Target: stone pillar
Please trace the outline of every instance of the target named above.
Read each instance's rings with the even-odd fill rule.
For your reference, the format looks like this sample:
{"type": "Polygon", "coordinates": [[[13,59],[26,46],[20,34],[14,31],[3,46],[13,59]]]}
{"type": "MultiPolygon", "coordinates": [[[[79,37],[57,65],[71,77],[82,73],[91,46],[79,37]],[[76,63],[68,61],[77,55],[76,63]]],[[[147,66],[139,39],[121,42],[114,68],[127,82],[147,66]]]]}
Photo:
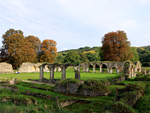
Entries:
{"type": "Polygon", "coordinates": [[[107,73],[111,72],[110,71],[108,67],[107,68],[107,73]]]}
{"type": "Polygon", "coordinates": [[[55,73],[57,70],[57,68],[55,68],[54,71],[55,73]]]}
{"type": "Polygon", "coordinates": [[[102,65],[100,65],[100,73],[102,73],[102,65]]]}
{"type": "Polygon", "coordinates": [[[75,79],[79,79],[80,81],[80,72],[76,70],[75,71],[75,79]]]}
{"type": "Polygon", "coordinates": [[[52,66],[50,70],[50,80],[53,80],[54,78],[54,66],[52,66]]]}
{"type": "Polygon", "coordinates": [[[93,65],[93,73],[97,72],[95,70],[96,65],[93,65]]]}
{"type": "Polygon", "coordinates": [[[89,68],[87,66],[86,71],[87,72],[89,72],[89,68]]]}
{"type": "Polygon", "coordinates": [[[66,79],[66,70],[65,66],[62,66],[62,79],[66,79]]]}
{"type": "Polygon", "coordinates": [[[80,66],[76,67],[79,69],[77,69],[80,73],[80,66]]]}
{"type": "Polygon", "coordinates": [[[119,69],[116,69],[116,73],[119,73],[120,72],[119,69]]]}
{"type": "Polygon", "coordinates": [[[111,67],[109,70],[109,73],[112,73],[113,71],[113,69],[111,67]]]}
{"type": "Polygon", "coordinates": [[[79,69],[78,68],[76,65],[74,68],[75,71],[79,69]]]}
{"type": "Polygon", "coordinates": [[[42,82],[43,80],[43,74],[44,76],[43,70],[43,66],[40,66],[40,76],[39,81],[42,82]]]}

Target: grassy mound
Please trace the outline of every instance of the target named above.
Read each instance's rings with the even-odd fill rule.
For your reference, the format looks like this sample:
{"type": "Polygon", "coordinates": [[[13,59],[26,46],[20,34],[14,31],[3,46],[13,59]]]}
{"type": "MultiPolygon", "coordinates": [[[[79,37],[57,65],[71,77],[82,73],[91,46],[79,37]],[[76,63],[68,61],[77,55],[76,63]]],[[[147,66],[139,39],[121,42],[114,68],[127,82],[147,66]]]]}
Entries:
{"type": "Polygon", "coordinates": [[[116,102],[114,103],[113,103],[106,107],[106,113],[136,113],[136,112],[133,108],[126,104],[121,102],[116,102]]]}
{"type": "Polygon", "coordinates": [[[84,81],[84,84],[80,85],[79,90],[84,90],[95,91],[103,93],[107,93],[110,92],[108,88],[102,81],[98,80],[93,80],[89,79],[89,80],[84,81]]]}

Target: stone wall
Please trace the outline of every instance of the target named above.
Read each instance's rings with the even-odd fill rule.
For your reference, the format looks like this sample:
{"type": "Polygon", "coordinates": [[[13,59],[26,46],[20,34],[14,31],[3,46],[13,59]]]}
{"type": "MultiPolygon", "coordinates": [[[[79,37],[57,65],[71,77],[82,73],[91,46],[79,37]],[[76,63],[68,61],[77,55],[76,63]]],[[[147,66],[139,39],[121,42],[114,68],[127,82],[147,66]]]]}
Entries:
{"type": "MultiPolygon", "coordinates": [[[[26,62],[22,63],[22,64],[19,69],[18,72],[23,73],[35,73],[40,72],[39,66],[43,64],[44,63],[35,63],[26,62]]],[[[45,66],[44,71],[45,72],[49,72],[49,70],[47,66],[45,66]]]]}
{"type": "Polygon", "coordinates": [[[6,74],[13,73],[13,70],[12,65],[4,62],[2,63],[0,63],[0,74],[6,74]]]}

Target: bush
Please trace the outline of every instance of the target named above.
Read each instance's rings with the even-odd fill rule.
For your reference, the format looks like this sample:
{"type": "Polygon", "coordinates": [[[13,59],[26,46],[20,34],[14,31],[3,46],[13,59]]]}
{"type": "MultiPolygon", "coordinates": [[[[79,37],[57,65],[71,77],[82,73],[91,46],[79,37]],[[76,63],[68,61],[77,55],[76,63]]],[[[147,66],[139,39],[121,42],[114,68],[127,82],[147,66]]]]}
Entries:
{"type": "Polygon", "coordinates": [[[144,74],[140,72],[137,72],[137,76],[136,74],[137,77],[142,76],[144,76],[144,74]]]}
{"type": "Polygon", "coordinates": [[[140,82],[137,84],[130,84],[126,85],[126,88],[124,89],[119,89],[117,95],[116,94],[116,99],[114,100],[119,101],[120,101],[125,103],[131,106],[133,106],[144,93],[146,86],[146,84],[144,83],[140,83],[140,82]]]}
{"type": "Polygon", "coordinates": [[[142,67],[150,67],[150,62],[142,62],[142,67]]]}
{"type": "Polygon", "coordinates": [[[84,89],[88,89],[92,91],[99,91],[103,93],[108,92],[110,92],[107,86],[104,84],[99,80],[94,80],[88,79],[90,80],[86,80],[83,85],[82,87],[82,91],[84,89]]]}
{"type": "Polygon", "coordinates": [[[145,76],[140,76],[135,78],[134,80],[139,81],[150,81],[150,75],[143,75],[145,76]]]}
{"type": "Polygon", "coordinates": [[[81,81],[77,79],[65,79],[60,81],[59,80],[56,84],[68,85],[66,84],[68,83],[79,83],[81,81]]]}
{"type": "Polygon", "coordinates": [[[113,103],[106,107],[107,113],[136,113],[136,112],[133,108],[126,104],[121,102],[116,102],[114,103],[113,101],[113,103]]]}

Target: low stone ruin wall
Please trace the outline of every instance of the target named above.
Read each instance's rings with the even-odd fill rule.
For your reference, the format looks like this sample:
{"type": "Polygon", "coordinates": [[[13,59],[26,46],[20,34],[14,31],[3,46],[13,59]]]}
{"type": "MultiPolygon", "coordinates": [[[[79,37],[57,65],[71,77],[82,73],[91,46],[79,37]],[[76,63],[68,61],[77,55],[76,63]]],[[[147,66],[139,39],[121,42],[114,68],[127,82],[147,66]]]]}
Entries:
{"type": "Polygon", "coordinates": [[[67,80],[58,81],[60,82],[56,83],[54,90],[56,92],[58,92],[66,94],[80,95],[87,96],[107,96],[110,92],[109,90],[104,84],[97,80],[89,80],[83,81],[71,79],[65,79],[67,80]]]}
{"type": "MultiPolygon", "coordinates": [[[[23,73],[35,73],[40,72],[39,66],[43,64],[44,63],[35,63],[26,62],[22,63],[22,64],[19,69],[18,72],[23,73]]],[[[47,66],[45,66],[44,71],[45,72],[49,72],[49,70],[47,66]]]]}
{"type": "Polygon", "coordinates": [[[0,74],[8,74],[13,73],[13,70],[12,65],[4,62],[2,63],[0,63],[0,74]]]}

